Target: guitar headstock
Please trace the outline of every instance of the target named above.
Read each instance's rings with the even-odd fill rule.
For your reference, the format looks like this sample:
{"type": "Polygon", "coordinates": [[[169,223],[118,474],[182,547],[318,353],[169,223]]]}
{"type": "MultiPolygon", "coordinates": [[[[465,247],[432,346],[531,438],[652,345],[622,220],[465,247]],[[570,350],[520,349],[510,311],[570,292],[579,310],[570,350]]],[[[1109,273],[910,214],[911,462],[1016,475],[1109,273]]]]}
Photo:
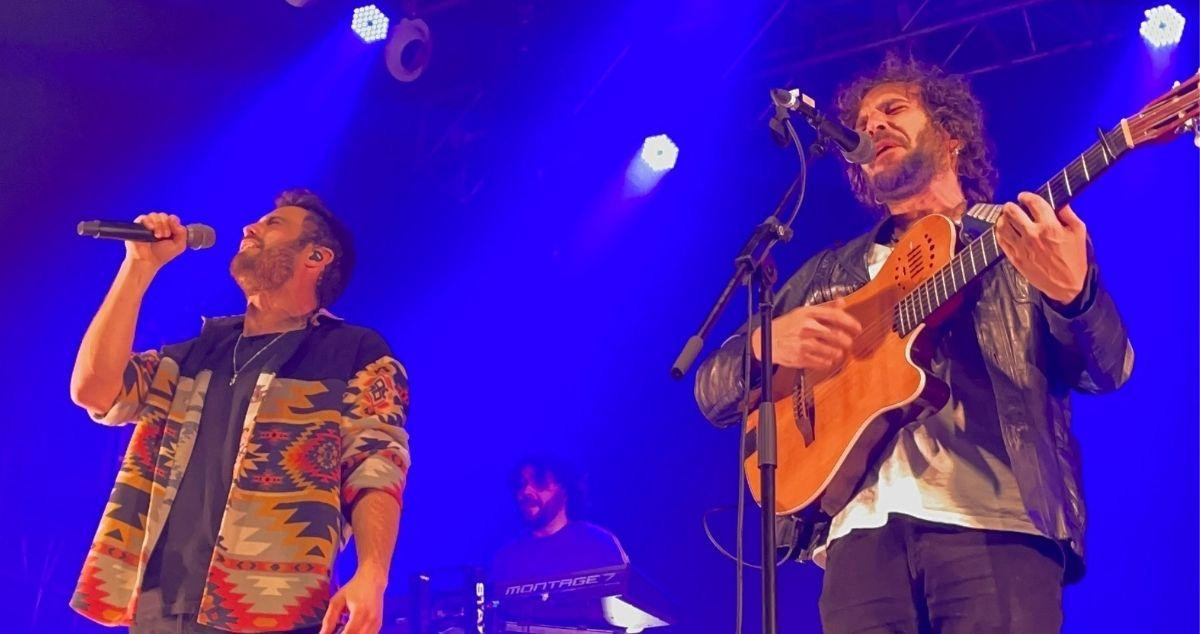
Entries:
{"type": "Polygon", "coordinates": [[[1132,148],[1147,143],[1166,141],[1189,131],[1195,132],[1200,111],[1200,71],[1181,82],[1177,82],[1171,90],[1150,103],[1140,111],[1126,120],[1132,148]]]}

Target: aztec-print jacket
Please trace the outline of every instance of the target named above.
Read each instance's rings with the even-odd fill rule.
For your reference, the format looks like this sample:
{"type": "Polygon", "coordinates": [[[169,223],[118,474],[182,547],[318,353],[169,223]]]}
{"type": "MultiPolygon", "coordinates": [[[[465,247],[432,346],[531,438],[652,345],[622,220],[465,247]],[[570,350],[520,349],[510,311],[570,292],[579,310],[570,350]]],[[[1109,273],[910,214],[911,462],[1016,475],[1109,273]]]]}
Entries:
{"type": "MultiPolygon", "coordinates": [[[[401,499],[410,460],[405,422],[409,399],[406,373],[376,332],[345,324],[322,310],[314,318],[305,337],[298,338],[259,374],[244,418],[234,476],[201,601],[198,623],[235,632],[286,630],[319,624],[329,601],[332,568],[336,554],[348,541],[350,509],[358,496],[368,489],[384,490],[401,499]]],[[[206,320],[197,339],[133,355],[125,371],[122,392],[109,412],[96,420],[111,425],[137,422],[71,602],[73,609],[102,624],[117,625],[130,623],[149,558],[158,540],[190,458],[211,373],[201,366],[207,347],[243,324],[241,316],[206,320]]]]}

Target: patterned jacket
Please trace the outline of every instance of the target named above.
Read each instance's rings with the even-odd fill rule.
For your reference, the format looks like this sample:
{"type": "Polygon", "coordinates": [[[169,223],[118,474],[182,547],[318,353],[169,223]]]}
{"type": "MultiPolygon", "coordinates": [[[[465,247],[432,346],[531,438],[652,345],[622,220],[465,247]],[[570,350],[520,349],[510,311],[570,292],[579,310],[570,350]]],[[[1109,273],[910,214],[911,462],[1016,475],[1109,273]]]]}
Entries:
{"type": "MultiPolygon", "coordinates": [[[[331,572],[336,554],[348,541],[350,509],[359,495],[369,489],[383,490],[401,498],[410,461],[405,423],[409,400],[406,373],[376,332],[345,324],[324,311],[315,316],[305,337],[298,338],[259,374],[242,425],[233,479],[201,601],[199,623],[235,632],[284,630],[319,624],[330,599],[331,572]]],[[[130,623],[145,570],[188,465],[212,371],[200,366],[206,350],[232,329],[242,329],[242,316],[206,320],[199,336],[187,342],[133,355],[125,370],[122,392],[109,412],[96,420],[111,425],[137,423],[70,604],[76,611],[104,625],[130,623]]]]}

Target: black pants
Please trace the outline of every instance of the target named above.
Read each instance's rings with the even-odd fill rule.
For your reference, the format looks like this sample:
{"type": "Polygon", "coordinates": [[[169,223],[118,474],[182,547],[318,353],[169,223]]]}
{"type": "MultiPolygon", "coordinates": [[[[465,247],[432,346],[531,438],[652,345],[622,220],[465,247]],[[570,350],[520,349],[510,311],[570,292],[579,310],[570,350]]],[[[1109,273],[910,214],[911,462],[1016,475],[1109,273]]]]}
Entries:
{"type": "MultiPolygon", "coordinates": [[[[154,588],[142,592],[130,630],[130,634],[229,634],[224,630],[203,625],[196,622],[196,614],[164,615],[161,590],[154,588]]],[[[289,634],[319,634],[320,625],[312,627],[294,630],[288,630],[289,634]]]]}
{"type": "Polygon", "coordinates": [[[1048,538],[1011,532],[978,530],[933,523],[895,514],[883,528],[854,531],[832,543],[827,553],[826,570],[819,607],[826,634],[881,633],[1003,633],[1038,634],[1059,632],[1062,624],[1061,585],[1063,570],[1062,552],[1057,544],[1048,538]]]}

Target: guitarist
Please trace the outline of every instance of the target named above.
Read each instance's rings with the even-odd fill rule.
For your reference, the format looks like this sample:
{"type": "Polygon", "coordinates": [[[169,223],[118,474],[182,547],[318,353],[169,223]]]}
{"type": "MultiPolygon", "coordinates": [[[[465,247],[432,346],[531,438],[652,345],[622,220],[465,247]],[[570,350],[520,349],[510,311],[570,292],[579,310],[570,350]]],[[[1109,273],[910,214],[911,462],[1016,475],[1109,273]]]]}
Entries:
{"type": "MultiPolygon", "coordinates": [[[[1007,257],[965,291],[963,303],[938,328],[930,371],[950,387],[950,398],[942,410],[913,419],[888,443],[848,504],[830,519],[804,525],[809,538],[803,556],[826,568],[818,607],[827,632],[1058,632],[1062,623],[1061,588],[1082,576],[1085,515],[1076,442],[1070,431],[1069,391],[1103,393],[1121,386],[1130,375],[1134,355],[1115,304],[1099,279],[1084,224],[1068,206],[1057,210],[1036,194],[1024,193],[1005,205],[997,227],[998,243],[1007,257]]],[[[983,134],[981,109],[963,79],[930,66],[889,55],[875,74],[855,80],[837,99],[843,123],[872,135],[878,153],[871,163],[846,168],[857,199],[884,211],[882,220],[860,238],[817,254],[789,279],[778,295],[772,352],[776,364],[810,372],[836,368],[863,327],[836,301],[878,273],[896,241],[913,222],[929,214],[942,214],[960,224],[970,204],[991,201],[995,174],[983,134]]],[[[705,416],[720,427],[739,421],[746,394],[742,373],[743,331],[704,361],[696,377],[696,399],[705,416]]],[[[757,330],[749,340],[756,358],[760,353],[757,330]]]]}

